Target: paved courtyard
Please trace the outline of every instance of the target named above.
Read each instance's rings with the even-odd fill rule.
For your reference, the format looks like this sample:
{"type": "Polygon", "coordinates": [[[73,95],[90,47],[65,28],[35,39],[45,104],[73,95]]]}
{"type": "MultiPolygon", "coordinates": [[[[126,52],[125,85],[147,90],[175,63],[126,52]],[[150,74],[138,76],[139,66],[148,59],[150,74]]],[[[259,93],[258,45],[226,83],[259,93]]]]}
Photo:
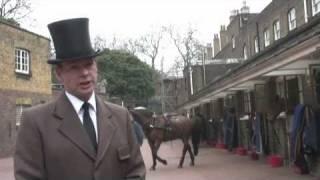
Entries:
{"type": "MultiPolygon", "coordinates": [[[[151,167],[152,162],[150,150],[146,142],[144,144],[141,149],[142,149],[143,156],[147,167],[147,180],[210,180],[214,179],[219,180],[316,180],[317,178],[307,175],[301,175],[295,174],[291,168],[273,168],[266,164],[265,160],[253,161],[246,156],[241,156],[229,153],[224,150],[216,149],[204,146],[200,149],[199,154],[196,158],[196,164],[193,168],[189,166],[189,157],[187,154],[184,166],[182,169],[177,168],[180,157],[182,146],[180,141],[173,141],[162,144],[158,155],[168,160],[168,165],[166,166],[159,163],[155,172],[148,169],[151,167]]],[[[0,180],[14,180],[13,175],[13,165],[12,158],[0,159],[0,180]]]]}
{"type": "Polygon", "coordinates": [[[12,158],[3,158],[5,159],[0,159],[0,180],[14,180],[13,175],[13,162],[12,158]]]}
{"type": "MultiPolygon", "coordinates": [[[[189,155],[186,156],[185,165],[183,169],[178,169],[177,167],[179,162],[182,149],[181,143],[179,140],[162,144],[159,154],[162,158],[168,159],[168,165],[166,166],[159,163],[158,164],[156,171],[148,171],[147,178],[149,180],[162,180],[166,179],[177,180],[239,180],[314,180],[318,178],[307,175],[301,175],[295,174],[291,168],[273,168],[266,164],[266,160],[253,161],[247,156],[241,156],[234,154],[232,154],[224,150],[212,148],[207,146],[202,147],[199,152],[199,154],[196,158],[196,164],[193,168],[189,166],[189,155]]],[[[150,152],[144,154],[145,161],[148,169],[151,167],[152,163],[150,152]]],[[[144,153],[147,148],[147,143],[144,143],[144,153]]]]}

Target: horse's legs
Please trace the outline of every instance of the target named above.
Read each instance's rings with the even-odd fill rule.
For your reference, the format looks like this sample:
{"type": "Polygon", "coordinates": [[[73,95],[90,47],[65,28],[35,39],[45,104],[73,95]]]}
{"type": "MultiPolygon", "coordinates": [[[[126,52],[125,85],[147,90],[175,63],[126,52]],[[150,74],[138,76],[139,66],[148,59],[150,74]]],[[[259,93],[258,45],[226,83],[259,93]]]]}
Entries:
{"type": "Polygon", "coordinates": [[[157,153],[161,144],[161,141],[149,141],[149,145],[151,149],[153,161],[153,164],[151,168],[149,169],[151,170],[155,170],[155,168],[157,164],[156,160],[157,160],[163,164],[167,165],[167,161],[161,158],[157,155],[157,153]]]}
{"type": "Polygon", "coordinates": [[[187,149],[189,153],[191,160],[190,165],[193,166],[194,166],[194,156],[192,151],[191,148],[190,144],[188,142],[187,147],[187,149]]]}
{"type": "Polygon", "coordinates": [[[155,144],[154,141],[150,141],[149,139],[148,143],[149,141],[149,145],[151,150],[152,156],[153,164],[150,169],[151,170],[155,170],[156,162],[156,156],[154,144],[155,144]]]}
{"type": "Polygon", "coordinates": [[[156,160],[157,160],[162,163],[162,164],[167,165],[167,161],[166,160],[159,157],[158,154],[157,154],[160,147],[162,141],[161,140],[157,140],[159,141],[156,141],[154,145],[155,149],[155,156],[156,160]]]}
{"type": "Polygon", "coordinates": [[[187,149],[187,145],[184,143],[182,154],[182,156],[180,160],[180,162],[178,168],[182,168],[185,156],[187,149]]]}
{"type": "Polygon", "coordinates": [[[165,165],[167,165],[167,161],[164,159],[163,159],[156,154],[156,159],[160,162],[165,165]]]}

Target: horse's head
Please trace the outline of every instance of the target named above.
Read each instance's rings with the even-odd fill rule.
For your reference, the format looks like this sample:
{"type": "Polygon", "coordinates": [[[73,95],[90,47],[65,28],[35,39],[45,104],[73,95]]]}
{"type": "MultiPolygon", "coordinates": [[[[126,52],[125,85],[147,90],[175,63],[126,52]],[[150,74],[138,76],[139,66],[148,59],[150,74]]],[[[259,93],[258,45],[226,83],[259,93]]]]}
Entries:
{"type": "Polygon", "coordinates": [[[132,109],[134,110],[130,110],[131,115],[132,115],[134,120],[140,124],[143,128],[143,129],[147,129],[149,128],[151,123],[152,123],[153,117],[153,112],[150,111],[145,109],[132,109]]]}

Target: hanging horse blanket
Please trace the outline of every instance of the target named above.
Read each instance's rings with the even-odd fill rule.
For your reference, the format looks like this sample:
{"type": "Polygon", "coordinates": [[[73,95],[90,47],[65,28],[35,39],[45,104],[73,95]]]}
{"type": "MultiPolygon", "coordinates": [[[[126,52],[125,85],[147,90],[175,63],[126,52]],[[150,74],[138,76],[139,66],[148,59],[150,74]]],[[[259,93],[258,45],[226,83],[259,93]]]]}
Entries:
{"type": "Polygon", "coordinates": [[[305,174],[309,172],[308,164],[305,158],[305,154],[310,156],[318,154],[320,149],[320,130],[319,113],[315,112],[310,106],[301,105],[297,105],[294,112],[291,136],[290,140],[291,144],[291,157],[296,167],[300,169],[301,173],[305,174]]]}

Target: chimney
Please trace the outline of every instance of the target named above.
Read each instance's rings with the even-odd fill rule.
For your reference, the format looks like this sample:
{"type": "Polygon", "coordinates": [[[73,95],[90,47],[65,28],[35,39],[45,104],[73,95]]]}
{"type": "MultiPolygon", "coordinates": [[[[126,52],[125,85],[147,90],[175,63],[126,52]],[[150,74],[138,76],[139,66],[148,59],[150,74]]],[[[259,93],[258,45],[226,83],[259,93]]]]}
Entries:
{"type": "Polygon", "coordinates": [[[213,44],[214,48],[214,57],[217,55],[220,50],[220,42],[219,35],[218,34],[214,34],[213,44]]]}
{"type": "Polygon", "coordinates": [[[222,49],[227,45],[228,41],[227,31],[225,26],[223,25],[222,24],[220,31],[220,44],[221,42],[220,46],[220,50],[222,49]]]}
{"type": "Polygon", "coordinates": [[[243,1],[243,6],[240,11],[241,14],[240,19],[240,27],[241,27],[247,24],[249,19],[250,9],[248,5],[247,7],[246,1],[243,1]]]}
{"type": "Polygon", "coordinates": [[[250,12],[250,7],[248,6],[247,5],[245,0],[243,1],[243,5],[241,9],[240,8],[240,13],[243,14],[249,14],[250,12]]]}
{"type": "Polygon", "coordinates": [[[231,11],[231,14],[229,18],[230,20],[231,23],[234,19],[239,13],[240,12],[236,9],[235,9],[231,11]]]}
{"type": "Polygon", "coordinates": [[[206,50],[206,59],[212,59],[213,51],[212,53],[213,50],[211,44],[212,43],[207,43],[206,50]]]}

